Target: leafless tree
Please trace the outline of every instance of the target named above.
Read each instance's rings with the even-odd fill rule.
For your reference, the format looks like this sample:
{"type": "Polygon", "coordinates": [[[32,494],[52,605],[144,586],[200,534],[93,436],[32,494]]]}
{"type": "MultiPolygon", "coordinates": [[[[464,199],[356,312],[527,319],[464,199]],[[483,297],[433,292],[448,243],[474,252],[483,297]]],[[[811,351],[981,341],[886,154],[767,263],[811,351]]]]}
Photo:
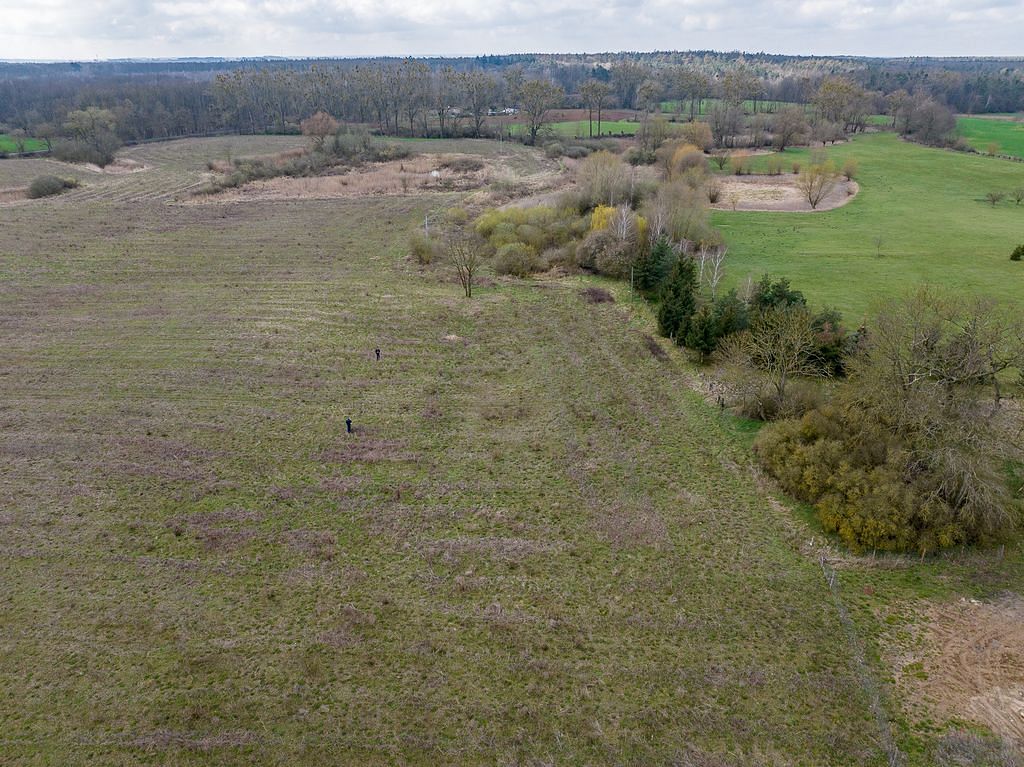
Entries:
{"type": "Polygon", "coordinates": [[[484,258],[485,242],[473,231],[460,228],[452,228],[445,234],[445,247],[448,259],[456,271],[457,276],[467,298],[471,298],[474,279],[482,265],[484,258]]]}
{"type": "Polygon", "coordinates": [[[338,130],[339,124],[332,116],[323,111],[319,111],[300,123],[300,128],[303,134],[311,138],[314,148],[319,150],[323,148],[324,143],[327,137],[334,134],[338,130]]]}
{"type": "Polygon", "coordinates": [[[529,132],[530,143],[534,145],[538,133],[549,121],[549,112],[559,105],[564,97],[564,93],[561,87],[549,81],[543,80],[532,80],[525,83],[521,88],[522,110],[527,119],[527,125],[529,132]]]}
{"type": "Polygon", "coordinates": [[[769,309],[757,317],[749,329],[728,337],[723,344],[723,357],[733,366],[745,371],[752,377],[763,377],[780,403],[784,401],[788,385],[796,376],[822,376],[822,366],[814,359],[817,348],[816,333],[810,313],[802,306],[769,309]]]}
{"type": "Polygon", "coordinates": [[[773,135],[775,147],[781,152],[794,143],[808,131],[808,124],[803,107],[787,107],[775,115],[772,126],[773,135]]]}
{"type": "Polygon", "coordinates": [[[828,196],[835,187],[838,180],[838,175],[833,165],[827,162],[813,164],[802,169],[797,179],[797,187],[814,210],[828,196]]]}
{"type": "Polygon", "coordinates": [[[603,108],[611,92],[610,86],[598,80],[589,80],[580,87],[580,94],[588,109],[589,135],[593,138],[593,118],[596,110],[597,118],[598,133],[600,137],[603,108]]]}
{"type": "Polygon", "coordinates": [[[717,296],[717,288],[724,276],[725,270],[725,261],[728,250],[727,246],[719,244],[701,243],[696,251],[695,256],[698,262],[698,278],[699,284],[707,284],[713,301],[717,296]]]}

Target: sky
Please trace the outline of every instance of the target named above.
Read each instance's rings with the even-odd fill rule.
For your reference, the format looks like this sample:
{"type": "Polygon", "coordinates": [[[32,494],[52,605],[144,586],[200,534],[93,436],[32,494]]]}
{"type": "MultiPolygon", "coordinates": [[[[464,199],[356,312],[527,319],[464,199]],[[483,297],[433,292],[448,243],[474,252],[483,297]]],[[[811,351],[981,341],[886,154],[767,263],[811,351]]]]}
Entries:
{"type": "Polygon", "coordinates": [[[0,59],[78,60],[123,58],[274,56],[467,55],[525,52],[579,52],[713,49],[812,55],[931,56],[1024,56],[1024,0],[669,0],[239,0],[0,0],[0,59]]]}

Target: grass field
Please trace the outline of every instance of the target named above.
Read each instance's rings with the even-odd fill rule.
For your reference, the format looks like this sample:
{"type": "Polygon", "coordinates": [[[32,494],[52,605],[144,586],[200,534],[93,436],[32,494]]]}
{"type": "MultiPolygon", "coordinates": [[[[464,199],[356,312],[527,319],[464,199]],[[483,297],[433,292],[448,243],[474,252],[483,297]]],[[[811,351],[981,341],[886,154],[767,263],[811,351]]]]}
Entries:
{"type": "MultiPolygon", "coordinates": [[[[671,114],[682,112],[689,115],[690,105],[689,101],[668,100],[661,102],[660,106],[662,113],[671,114]]],[[[758,113],[767,112],[776,112],[788,106],[800,106],[793,102],[766,100],[758,100],[756,104],[758,113]]],[[[724,103],[722,99],[712,98],[706,98],[701,101],[699,115],[706,115],[718,104],[724,103]]],[[[755,101],[747,99],[743,103],[743,109],[746,114],[754,114],[755,101]]]]}
{"type": "MultiPolygon", "coordinates": [[[[486,281],[469,302],[444,266],[418,267],[406,256],[407,233],[428,213],[457,201],[453,195],[193,206],[171,204],[211,156],[260,154],[285,139],[239,138],[165,143],[132,152],[150,170],[121,177],[98,176],[66,196],[4,208],[0,240],[0,450],[5,468],[0,488],[0,746],[4,764],[561,764],[884,765],[885,716],[912,766],[933,765],[931,746],[947,717],[912,713],[889,695],[905,673],[881,658],[890,632],[908,636],[923,600],[944,603],[1022,589],[1022,550],[915,561],[841,557],[842,610],[822,577],[815,529],[775,499],[751,469],[749,425],[720,414],[686,386],[693,369],[652,340],[649,310],[611,282],[617,303],[587,304],[579,293],[593,278],[486,281]],[[869,705],[877,686],[882,710],[869,705]]],[[[824,281],[782,270],[811,295],[824,281]]]]}
{"type": "MultiPolygon", "coordinates": [[[[832,211],[809,214],[716,212],[713,217],[730,246],[730,278],[734,283],[765,272],[789,277],[815,304],[830,304],[842,310],[851,321],[858,321],[873,301],[884,300],[921,283],[933,283],[1014,302],[1023,300],[1024,272],[1008,258],[1013,248],[1024,240],[1024,207],[1007,200],[993,208],[983,198],[989,190],[1007,191],[1024,186],[1024,165],[1003,160],[922,147],[901,140],[891,133],[864,135],[828,151],[840,166],[849,157],[858,159],[860,192],[849,204],[832,211]]],[[[808,162],[808,151],[795,149],[784,152],[785,161],[808,162]]],[[[756,157],[755,167],[763,166],[767,157],[756,157]]]]}
{"type": "Polygon", "coordinates": [[[1001,154],[1024,158],[1024,115],[1008,115],[996,117],[966,117],[962,116],[957,118],[957,132],[966,139],[970,146],[980,152],[988,153],[990,145],[995,144],[997,148],[996,154],[1001,154]]]}
{"type": "MultiPolygon", "coordinates": [[[[563,121],[551,123],[544,128],[541,135],[551,135],[564,138],[588,138],[590,134],[590,127],[589,122],[585,119],[576,121],[563,121]]],[[[628,120],[602,120],[600,126],[600,135],[635,135],[641,126],[639,122],[628,120]]],[[[529,132],[527,126],[517,123],[509,125],[512,135],[517,135],[529,132]]],[[[595,117],[593,125],[594,137],[598,137],[598,124],[595,117]]]]}
{"type": "MultiPolygon", "coordinates": [[[[18,145],[10,135],[0,133],[0,153],[13,153],[18,151],[18,145]]],[[[38,151],[46,149],[46,143],[40,139],[28,138],[25,143],[25,151],[38,151]]]]}

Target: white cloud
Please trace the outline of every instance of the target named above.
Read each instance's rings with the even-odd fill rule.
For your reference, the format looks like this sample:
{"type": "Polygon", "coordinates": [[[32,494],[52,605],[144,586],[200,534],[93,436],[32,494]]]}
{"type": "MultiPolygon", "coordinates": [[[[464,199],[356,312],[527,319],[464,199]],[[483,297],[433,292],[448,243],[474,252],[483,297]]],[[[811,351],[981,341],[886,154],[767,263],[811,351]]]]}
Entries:
{"type": "Polygon", "coordinates": [[[528,51],[574,51],[678,49],[702,48],[760,50],[790,53],[892,55],[1019,55],[1021,30],[1024,26],[1024,4],[1019,0],[736,0],[730,4],[712,4],[704,0],[611,0],[597,4],[580,0],[510,0],[503,2],[468,0],[186,0],[32,0],[0,0],[0,57],[46,59],[168,56],[470,54],[528,51]]]}

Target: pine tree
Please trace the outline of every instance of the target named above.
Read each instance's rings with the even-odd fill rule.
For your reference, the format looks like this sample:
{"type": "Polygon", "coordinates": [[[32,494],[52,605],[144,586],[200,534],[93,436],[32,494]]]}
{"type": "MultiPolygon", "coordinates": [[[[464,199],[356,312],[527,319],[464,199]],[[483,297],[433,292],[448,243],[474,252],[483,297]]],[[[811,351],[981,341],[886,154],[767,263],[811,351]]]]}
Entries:
{"type": "Polygon", "coordinates": [[[684,258],[678,260],[669,277],[662,286],[657,316],[659,331],[663,336],[673,338],[677,344],[682,345],[689,329],[690,320],[696,309],[696,298],[697,282],[695,265],[692,259],[684,258]]]}
{"type": "Polygon", "coordinates": [[[705,305],[691,318],[685,340],[685,346],[699,353],[701,363],[715,350],[718,340],[717,324],[709,306],[705,305]]]}
{"type": "Polygon", "coordinates": [[[671,246],[663,236],[654,245],[651,249],[645,251],[636,262],[633,275],[634,285],[638,291],[645,294],[657,291],[667,271],[666,266],[674,255],[671,246]]]}

